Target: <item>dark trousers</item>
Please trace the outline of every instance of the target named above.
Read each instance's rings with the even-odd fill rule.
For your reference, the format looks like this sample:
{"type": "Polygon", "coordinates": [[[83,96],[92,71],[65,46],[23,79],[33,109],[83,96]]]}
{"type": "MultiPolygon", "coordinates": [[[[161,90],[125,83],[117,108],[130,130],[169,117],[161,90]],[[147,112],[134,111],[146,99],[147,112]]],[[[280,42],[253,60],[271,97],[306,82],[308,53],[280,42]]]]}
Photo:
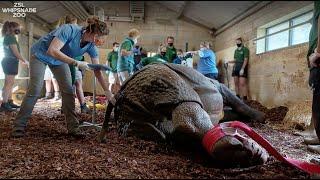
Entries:
{"type": "Polygon", "coordinates": [[[314,122],[316,133],[319,139],[320,139],[320,67],[316,67],[318,68],[312,68],[310,71],[309,81],[309,85],[312,87],[313,91],[312,110],[312,119],[314,122]]]}

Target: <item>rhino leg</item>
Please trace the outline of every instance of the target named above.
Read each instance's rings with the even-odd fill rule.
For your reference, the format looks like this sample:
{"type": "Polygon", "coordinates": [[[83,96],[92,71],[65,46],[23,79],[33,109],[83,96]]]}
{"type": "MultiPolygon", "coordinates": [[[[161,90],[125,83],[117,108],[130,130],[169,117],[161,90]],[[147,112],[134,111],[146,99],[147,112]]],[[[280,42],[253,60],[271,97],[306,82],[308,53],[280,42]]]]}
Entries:
{"type": "MultiPolygon", "coordinates": [[[[234,137],[230,136],[226,136],[221,139],[214,145],[213,144],[212,152],[209,153],[213,160],[217,161],[222,164],[226,164],[230,167],[235,165],[238,166],[243,166],[260,164],[266,162],[267,158],[266,151],[255,142],[251,140],[245,138],[240,140],[234,137]]],[[[214,127],[212,123],[208,114],[203,110],[199,104],[192,102],[185,102],[176,107],[173,111],[172,116],[172,123],[174,127],[174,132],[175,140],[182,141],[191,145],[193,140],[197,140],[198,142],[202,142],[203,137],[208,131],[214,127]]]]}
{"type": "Polygon", "coordinates": [[[254,121],[259,122],[264,122],[265,120],[265,115],[264,113],[254,109],[250,107],[241,100],[230,91],[225,85],[220,83],[220,85],[218,89],[222,96],[225,104],[230,106],[233,110],[243,116],[249,117],[250,118],[254,121]]]}

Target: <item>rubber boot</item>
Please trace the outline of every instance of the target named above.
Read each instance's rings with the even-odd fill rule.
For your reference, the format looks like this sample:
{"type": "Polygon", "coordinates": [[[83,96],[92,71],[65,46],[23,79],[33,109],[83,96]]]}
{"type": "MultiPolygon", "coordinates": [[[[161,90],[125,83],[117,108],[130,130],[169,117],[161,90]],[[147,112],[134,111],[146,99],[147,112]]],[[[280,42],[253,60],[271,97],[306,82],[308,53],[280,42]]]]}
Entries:
{"type": "Polygon", "coordinates": [[[230,106],[233,110],[243,116],[249,117],[251,119],[255,122],[265,123],[265,115],[264,113],[254,109],[250,107],[246,104],[240,99],[231,92],[225,85],[220,83],[220,87],[219,90],[223,97],[224,102],[225,104],[230,106]]]}
{"type": "Polygon", "coordinates": [[[301,136],[307,136],[305,137],[309,136],[313,137],[317,137],[315,130],[314,123],[313,117],[312,119],[311,117],[311,122],[309,126],[307,126],[307,128],[303,131],[297,131],[293,133],[294,135],[301,136]]]}

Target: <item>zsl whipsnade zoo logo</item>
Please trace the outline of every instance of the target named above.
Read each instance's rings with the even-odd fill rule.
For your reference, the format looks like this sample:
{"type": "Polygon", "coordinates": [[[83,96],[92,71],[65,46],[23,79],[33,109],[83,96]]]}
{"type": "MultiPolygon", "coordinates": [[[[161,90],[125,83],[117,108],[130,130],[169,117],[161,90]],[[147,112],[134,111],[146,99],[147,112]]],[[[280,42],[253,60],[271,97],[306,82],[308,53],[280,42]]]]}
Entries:
{"type": "Polygon", "coordinates": [[[12,13],[13,15],[13,17],[19,17],[23,18],[26,17],[27,13],[36,13],[36,8],[25,7],[23,3],[21,2],[14,2],[13,5],[13,7],[9,8],[2,8],[2,12],[5,13],[12,13]]]}

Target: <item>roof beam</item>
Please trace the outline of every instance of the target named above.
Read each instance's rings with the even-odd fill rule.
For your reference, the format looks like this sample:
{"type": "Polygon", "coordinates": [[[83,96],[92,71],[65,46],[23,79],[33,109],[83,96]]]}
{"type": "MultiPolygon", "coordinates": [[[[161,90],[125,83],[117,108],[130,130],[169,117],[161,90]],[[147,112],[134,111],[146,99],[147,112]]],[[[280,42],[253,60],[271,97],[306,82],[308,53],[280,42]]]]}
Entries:
{"type": "Polygon", "coordinates": [[[217,29],[217,30],[214,35],[216,36],[220,34],[231,27],[232,26],[238,23],[249,16],[255,13],[269,4],[273,2],[271,1],[260,1],[252,6],[246,10],[244,12],[240,13],[240,15],[226,23],[217,29]]]}
{"type": "Polygon", "coordinates": [[[210,30],[211,30],[213,29],[207,26],[192,19],[183,15],[181,15],[180,19],[185,21],[191,24],[193,24],[204,28],[210,30]]]}
{"type": "Polygon", "coordinates": [[[177,15],[177,19],[179,19],[183,16],[184,12],[184,9],[185,11],[186,7],[189,3],[189,1],[184,1],[182,6],[179,10],[177,15]]]}

